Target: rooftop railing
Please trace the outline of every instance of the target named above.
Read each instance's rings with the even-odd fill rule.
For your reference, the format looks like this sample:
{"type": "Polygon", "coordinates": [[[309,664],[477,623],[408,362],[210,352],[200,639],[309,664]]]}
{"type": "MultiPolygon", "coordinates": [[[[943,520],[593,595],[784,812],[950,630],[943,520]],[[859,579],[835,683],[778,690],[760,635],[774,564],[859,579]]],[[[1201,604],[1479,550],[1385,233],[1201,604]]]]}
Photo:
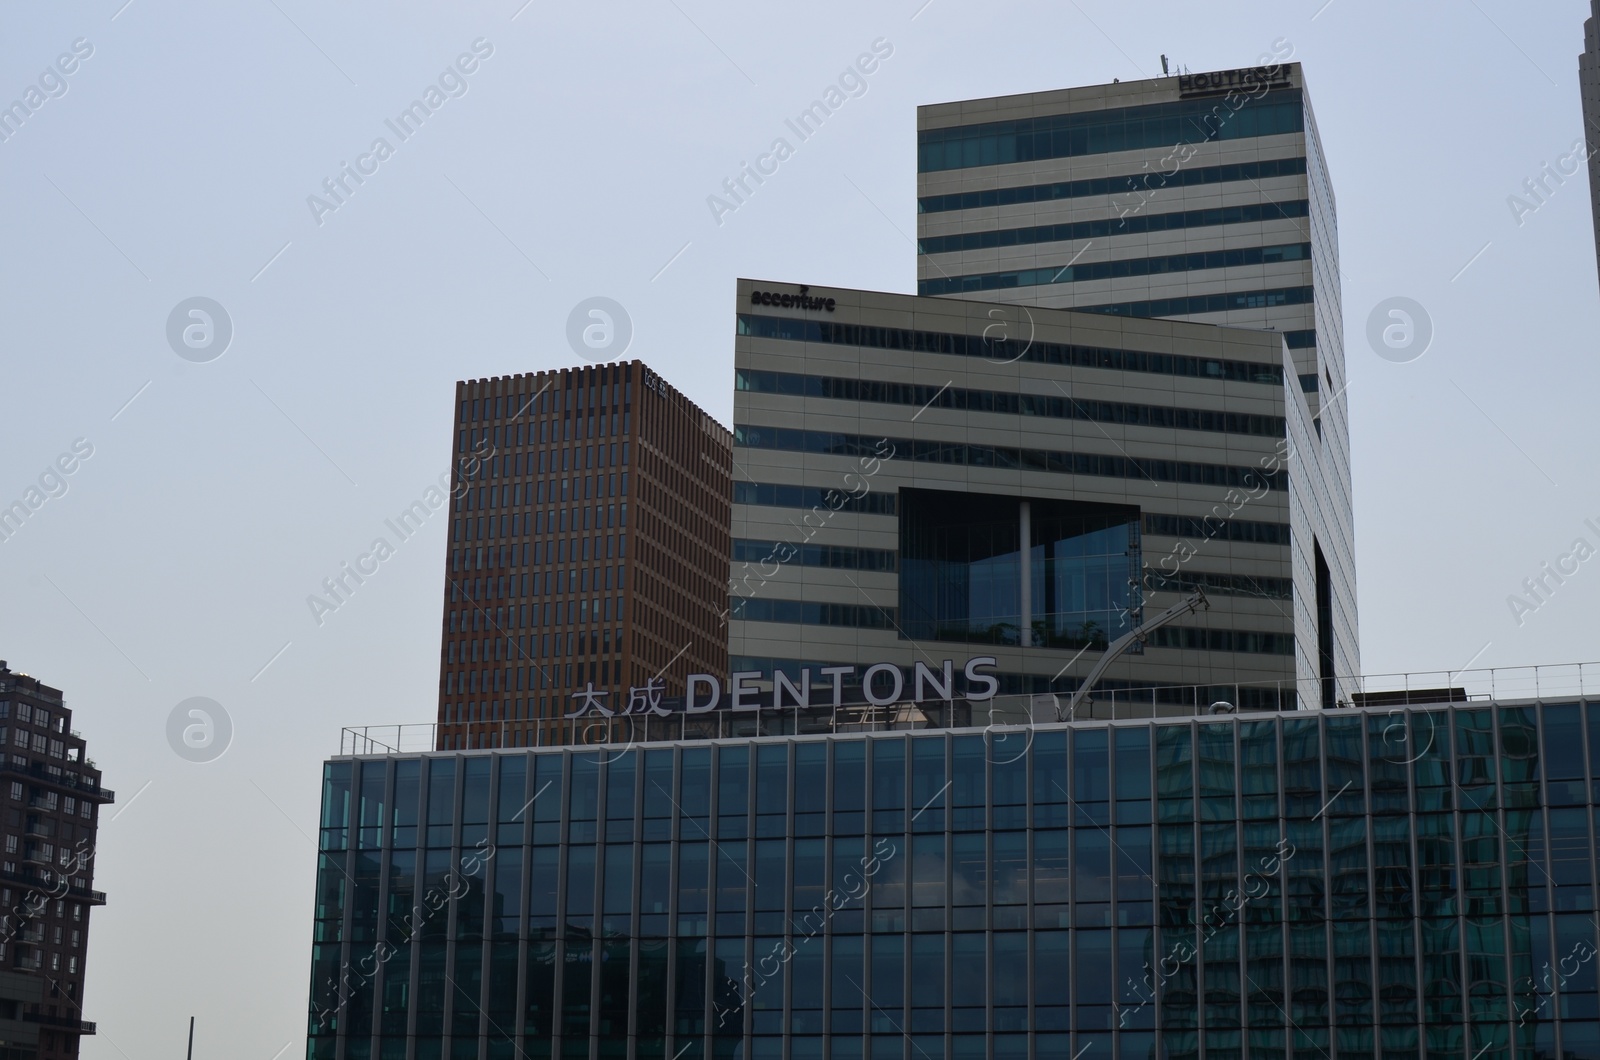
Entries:
{"type": "MultiPolygon", "coordinates": [[[[608,745],[676,740],[921,729],[1005,728],[1081,720],[1131,720],[1316,709],[1323,703],[1321,681],[1235,684],[1110,686],[1100,688],[1071,711],[1071,691],[997,696],[987,701],[864,703],[759,710],[622,714],[445,724],[444,735],[463,742],[452,750],[550,745],[608,745]]],[[[1600,700],[1600,662],[1414,672],[1338,678],[1334,683],[1335,709],[1478,702],[1600,700]]],[[[340,756],[429,752],[438,748],[441,726],[435,722],[348,727],[341,730],[340,756]]],[[[770,704],[770,690],[760,698],[770,704]]]]}

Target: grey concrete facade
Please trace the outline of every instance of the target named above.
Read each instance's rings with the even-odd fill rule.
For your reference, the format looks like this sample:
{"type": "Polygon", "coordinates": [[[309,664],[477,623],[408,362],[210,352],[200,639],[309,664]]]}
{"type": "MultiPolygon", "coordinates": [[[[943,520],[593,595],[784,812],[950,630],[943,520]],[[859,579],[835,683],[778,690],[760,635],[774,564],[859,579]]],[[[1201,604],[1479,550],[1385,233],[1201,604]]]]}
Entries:
{"type": "MultiPolygon", "coordinates": [[[[919,292],[1028,307],[1076,308],[1114,316],[1163,317],[1274,331],[1285,341],[1294,360],[1295,393],[1285,398],[1293,446],[1293,574],[1297,677],[1304,684],[1360,672],[1336,204],[1299,63],[942,104],[919,108],[919,292]],[[1319,556],[1327,591],[1318,606],[1319,556]]],[[[1330,706],[1346,696],[1325,680],[1317,703],[1330,706]]]]}
{"type": "Polygon", "coordinates": [[[1314,706],[1321,700],[1315,684],[1297,689],[1293,642],[1302,592],[1288,591],[1300,559],[1288,545],[1288,526],[1312,517],[1290,511],[1299,469],[1289,447],[1310,423],[1281,334],[1253,329],[1030,308],[1014,325],[997,320],[995,307],[981,302],[740,280],[736,337],[734,567],[730,646],[734,672],[890,662],[903,667],[992,655],[1005,693],[1070,693],[1100,654],[1042,645],[916,640],[902,634],[901,569],[869,569],[837,561],[855,550],[894,556],[901,550],[907,490],[938,490],[989,498],[1088,503],[1138,511],[1142,612],[1147,618],[1199,585],[1209,594],[1210,609],[1190,616],[1111,670],[1103,687],[1202,686],[1157,694],[1174,705],[1217,698],[1314,706]],[[1003,394],[1060,400],[1029,415],[1000,409],[1003,394]]]}

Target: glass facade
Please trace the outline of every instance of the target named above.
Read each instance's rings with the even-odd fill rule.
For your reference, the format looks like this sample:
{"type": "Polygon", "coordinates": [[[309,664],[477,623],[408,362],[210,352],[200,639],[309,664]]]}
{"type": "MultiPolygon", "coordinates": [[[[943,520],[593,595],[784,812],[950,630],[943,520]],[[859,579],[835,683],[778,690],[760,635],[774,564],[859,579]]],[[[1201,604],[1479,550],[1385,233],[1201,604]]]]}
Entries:
{"type": "Polygon", "coordinates": [[[759,392],[880,404],[893,404],[1019,416],[1034,416],[1133,426],[1148,426],[1282,438],[1286,432],[1285,418],[1209,409],[1103,401],[1055,395],[1012,392],[925,384],[892,382],[739,368],[735,374],[735,392],[759,392]]]}
{"type": "Polygon", "coordinates": [[[1028,644],[1055,647],[1104,646],[1131,627],[1129,616],[1138,611],[1141,568],[1138,510],[1072,502],[1034,501],[1025,505],[1014,497],[901,489],[900,570],[901,633],[908,639],[1020,644],[1025,626],[1030,632],[1028,644]],[[1023,554],[1023,529],[1029,534],[1027,556],[1023,554]],[[1024,577],[1029,585],[1024,606],[1024,577]]]}
{"type": "Polygon", "coordinates": [[[1248,489],[1287,489],[1287,475],[1277,471],[1266,472],[1253,468],[1164,459],[1148,459],[1032,448],[865,435],[737,423],[734,429],[735,445],[746,448],[843,456],[874,457],[973,467],[1047,471],[1059,474],[1148,479],[1153,481],[1187,483],[1248,489]]]}
{"type": "Polygon", "coordinates": [[[1216,99],[1193,100],[919,131],[918,144],[919,173],[1169,147],[1180,142],[1201,143],[1305,132],[1305,113],[1300,89],[1292,89],[1250,99],[1226,117],[1216,99]]]}
{"type": "Polygon", "coordinates": [[[1055,200],[1113,195],[1127,191],[1171,189],[1243,181],[1256,181],[1280,177],[1303,176],[1306,172],[1306,159],[1302,157],[1278,158],[1224,165],[1180,168],[1176,173],[1140,174],[1140,178],[1105,177],[977,190],[949,194],[920,196],[918,200],[918,213],[937,213],[988,207],[1050,202],[1055,200]]]}
{"type": "MultiPolygon", "coordinates": [[[[1176,212],[1017,228],[980,230],[943,236],[925,236],[918,241],[918,254],[934,254],[1107,237],[1112,235],[1135,234],[1297,218],[1309,216],[1309,201],[1301,200],[1294,202],[1253,204],[1176,212]]],[[[1145,274],[1163,270],[1148,267],[1145,273],[1124,272],[1107,276],[1145,274]]],[[[1261,263],[1240,261],[1227,264],[1261,263]]],[[[1181,271],[1172,267],[1163,271],[1181,271]]],[[[1079,275],[1080,279],[1094,277],[1079,275]]]]}
{"type": "Polygon", "coordinates": [[[1189,253],[1145,258],[1130,258],[1076,265],[1069,263],[1048,265],[1042,268],[957,276],[920,282],[918,294],[923,295],[944,295],[953,293],[1158,275],[1310,260],[1312,247],[1308,242],[1282,245],[1189,253]]]}
{"type": "Polygon", "coordinates": [[[738,336],[831,345],[972,357],[1009,363],[1022,362],[1259,384],[1279,389],[1285,375],[1280,364],[1112,348],[1048,341],[1019,341],[995,334],[968,334],[803,320],[740,314],[737,323],[738,336]]]}
{"type": "Polygon", "coordinates": [[[307,1055],[313,1058],[549,1058],[867,1060],[1102,1058],[1117,1060],[1600,1058],[1594,827],[1600,771],[1600,703],[1474,704],[998,729],[893,731],[726,742],[333,759],[325,768],[307,1055]]]}

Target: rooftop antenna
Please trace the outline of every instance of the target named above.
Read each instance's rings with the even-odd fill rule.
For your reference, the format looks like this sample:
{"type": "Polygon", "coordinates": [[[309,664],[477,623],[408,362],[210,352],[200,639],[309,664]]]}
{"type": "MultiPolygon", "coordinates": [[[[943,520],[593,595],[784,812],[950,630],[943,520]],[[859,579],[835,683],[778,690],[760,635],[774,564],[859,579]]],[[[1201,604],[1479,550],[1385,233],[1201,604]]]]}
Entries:
{"type": "Polygon", "coordinates": [[[1163,72],[1163,76],[1170,76],[1169,61],[1167,55],[1163,54],[1161,56],[1161,64],[1163,72]]]}
{"type": "Polygon", "coordinates": [[[193,1044],[195,1021],[195,1017],[191,1015],[188,1044],[188,1060],[192,1060],[193,1056],[193,1044]]]}

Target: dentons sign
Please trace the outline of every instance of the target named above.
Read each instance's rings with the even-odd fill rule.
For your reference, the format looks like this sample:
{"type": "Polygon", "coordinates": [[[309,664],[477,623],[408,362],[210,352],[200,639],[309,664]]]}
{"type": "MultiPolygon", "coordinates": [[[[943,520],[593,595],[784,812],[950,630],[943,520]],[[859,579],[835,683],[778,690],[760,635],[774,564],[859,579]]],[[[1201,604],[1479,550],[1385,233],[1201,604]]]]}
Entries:
{"type": "MultiPolygon", "coordinates": [[[[732,674],[726,690],[718,677],[710,674],[692,674],[688,677],[682,712],[695,715],[716,710],[741,711],[777,710],[812,707],[837,709],[843,705],[843,680],[860,673],[861,692],[869,705],[880,707],[908,701],[918,703],[930,700],[950,703],[957,698],[953,660],[944,660],[938,670],[919,660],[913,664],[909,691],[905,671],[898,664],[882,662],[863,667],[851,665],[817,668],[823,680],[818,686],[831,690],[831,703],[820,705],[811,704],[812,669],[802,669],[797,682],[782,672],[745,671],[732,674]],[[759,687],[759,682],[771,682],[770,694],[759,687]]],[[[966,684],[965,700],[984,701],[992,699],[1000,688],[997,678],[979,670],[996,666],[995,657],[982,656],[968,659],[961,671],[966,684]]]]}

